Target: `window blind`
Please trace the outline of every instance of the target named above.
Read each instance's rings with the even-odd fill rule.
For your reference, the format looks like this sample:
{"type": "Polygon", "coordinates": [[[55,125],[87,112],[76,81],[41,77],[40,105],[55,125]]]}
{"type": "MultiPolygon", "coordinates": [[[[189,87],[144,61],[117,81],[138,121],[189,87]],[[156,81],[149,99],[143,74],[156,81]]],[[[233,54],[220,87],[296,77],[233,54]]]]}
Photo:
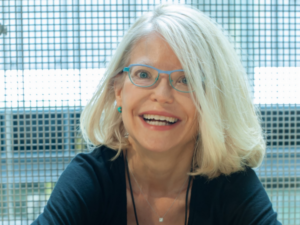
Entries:
{"type": "Polygon", "coordinates": [[[300,58],[300,2],[277,0],[273,1],[243,0],[196,0],[174,1],[142,0],[2,0],[0,4],[0,161],[0,224],[30,224],[42,211],[58,178],[73,157],[78,153],[88,151],[78,131],[79,119],[81,111],[100,83],[106,66],[127,29],[137,18],[160,3],[187,4],[202,10],[220,24],[235,40],[235,46],[242,59],[248,74],[254,102],[261,111],[262,126],[266,134],[267,152],[263,163],[256,171],[270,198],[281,222],[292,225],[300,224],[300,78],[299,74],[300,58]]]}

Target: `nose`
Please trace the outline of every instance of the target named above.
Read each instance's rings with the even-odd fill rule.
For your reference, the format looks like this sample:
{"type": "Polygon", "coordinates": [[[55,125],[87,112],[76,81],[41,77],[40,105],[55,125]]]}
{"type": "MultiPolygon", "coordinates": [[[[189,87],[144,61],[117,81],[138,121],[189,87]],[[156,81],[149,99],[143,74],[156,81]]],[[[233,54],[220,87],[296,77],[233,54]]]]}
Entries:
{"type": "Polygon", "coordinates": [[[159,74],[159,78],[157,82],[152,90],[153,91],[151,95],[151,100],[164,104],[167,103],[173,103],[174,100],[173,91],[174,90],[171,85],[169,79],[169,75],[167,74],[159,74]]]}

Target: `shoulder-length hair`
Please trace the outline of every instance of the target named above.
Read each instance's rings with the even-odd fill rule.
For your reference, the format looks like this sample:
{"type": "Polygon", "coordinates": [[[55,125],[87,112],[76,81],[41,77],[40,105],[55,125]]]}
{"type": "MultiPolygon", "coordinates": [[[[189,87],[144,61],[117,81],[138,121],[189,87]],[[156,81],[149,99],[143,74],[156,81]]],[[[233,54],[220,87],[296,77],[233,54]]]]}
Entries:
{"type": "Polygon", "coordinates": [[[130,56],[131,49],[138,40],[154,32],[160,34],[171,47],[179,59],[191,86],[194,91],[192,97],[199,115],[199,136],[194,155],[194,162],[192,175],[204,175],[211,179],[222,174],[228,175],[234,172],[242,170],[247,166],[256,168],[261,162],[265,152],[265,143],[263,138],[262,131],[256,111],[252,101],[248,85],[246,81],[246,73],[238,56],[224,31],[205,14],[196,9],[181,5],[162,5],[157,7],[152,11],[141,16],[131,27],[119,45],[107,69],[99,88],[81,114],[81,130],[86,141],[94,146],[105,145],[120,152],[128,146],[128,140],[127,133],[116,105],[114,90],[114,82],[117,76],[127,64],[130,56]]]}

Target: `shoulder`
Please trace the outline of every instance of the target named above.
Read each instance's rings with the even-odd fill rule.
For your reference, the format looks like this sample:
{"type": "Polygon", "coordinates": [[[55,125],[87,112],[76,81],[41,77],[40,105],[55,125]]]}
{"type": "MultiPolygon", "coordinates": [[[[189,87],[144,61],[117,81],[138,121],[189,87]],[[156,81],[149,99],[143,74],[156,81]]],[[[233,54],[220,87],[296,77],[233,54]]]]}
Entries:
{"type": "Polygon", "coordinates": [[[222,176],[215,180],[216,183],[219,188],[220,194],[220,198],[225,202],[223,202],[229,209],[233,209],[244,204],[248,202],[248,206],[253,203],[258,204],[256,203],[262,202],[258,205],[264,204],[263,203],[267,204],[270,202],[268,197],[261,183],[254,170],[248,167],[244,171],[240,171],[227,176],[222,175],[222,176]]]}
{"type": "Polygon", "coordinates": [[[70,189],[75,189],[82,194],[82,196],[86,199],[90,201],[95,202],[95,196],[98,196],[97,200],[101,201],[101,206],[110,204],[110,202],[114,202],[115,193],[120,193],[122,192],[121,188],[126,185],[125,180],[125,173],[123,155],[118,156],[116,159],[112,160],[116,155],[117,151],[111,149],[105,146],[100,147],[95,149],[89,153],[82,153],[77,155],[71,162],[66,169],[62,175],[60,179],[69,179],[72,186],[70,189]]]}
{"type": "Polygon", "coordinates": [[[201,176],[197,176],[195,180],[197,184],[201,186],[204,189],[215,194],[218,193],[219,197],[222,195],[226,195],[223,197],[228,197],[233,195],[237,198],[236,194],[246,195],[258,189],[259,190],[263,189],[262,185],[253,169],[246,167],[244,171],[239,171],[226,176],[227,175],[221,175],[218,177],[211,180],[201,176]]]}
{"type": "Polygon", "coordinates": [[[195,177],[195,183],[197,195],[202,195],[198,192],[207,193],[204,197],[206,200],[211,202],[211,204],[218,202],[222,204],[226,204],[226,208],[236,200],[237,201],[244,199],[250,195],[255,191],[264,192],[262,185],[253,169],[249,168],[245,168],[245,170],[233,173],[227,176],[222,175],[209,181],[206,177],[200,176],[195,177]]]}
{"type": "Polygon", "coordinates": [[[72,163],[80,163],[81,161],[82,160],[90,164],[101,165],[103,165],[109,162],[114,162],[111,160],[117,153],[117,151],[109,148],[104,145],[101,146],[96,148],[92,151],[88,153],[81,153],[77,154],[71,162],[70,165],[72,165],[72,163]]]}
{"type": "Polygon", "coordinates": [[[225,180],[224,185],[224,189],[221,195],[224,202],[223,201],[224,208],[226,205],[226,212],[228,217],[228,221],[232,224],[238,224],[242,223],[246,224],[280,224],[277,220],[277,213],[273,210],[271,202],[266,192],[257,175],[253,169],[248,167],[243,171],[235,173],[230,176],[222,178],[225,180]]]}
{"type": "Polygon", "coordinates": [[[89,153],[81,153],[75,156],[61,176],[60,180],[61,179],[71,180],[74,185],[77,183],[86,185],[95,185],[95,181],[97,183],[104,181],[103,184],[108,184],[115,179],[118,179],[118,175],[122,175],[122,170],[124,170],[124,163],[121,155],[114,160],[111,159],[115,156],[117,152],[105,146],[102,146],[95,149],[89,153]]]}
{"type": "Polygon", "coordinates": [[[244,171],[239,171],[227,176],[223,175],[222,175],[215,180],[215,182],[223,187],[222,192],[227,195],[228,194],[232,193],[233,194],[235,192],[236,199],[237,198],[236,194],[247,195],[254,192],[255,191],[260,190],[264,190],[262,185],[257,175],[253,169],[249,167],[246,167],[244,171]]]}
{"type": "Polygon", "coordinates": [[[272,205],[266,192],[263,187],[254,170],[248,167],[243,171],[236,172],[228,176],[222,175],[212,180],[208,180],[203,177],[196,178],[198,189],[203,194],[198,193],[198,196],[202,196],[206,205],[209,206],[210,216],[219,215],[215,220],[221,219],[214,223],[225,224],[279,224],[276,219],[277,215],[272,209],[272,205]]]}
{"type": "Polygon", "coordinates": [[[112,170],[120,168],[123,161],[122,154],[114,160],[111,160],[116,156],[117,152],[117,151],[114,150],[107,147],[103,145],[93,150],[92,152],[88,153],[81,153],[75,156],[68,166],[68,168],[75,169],[88,170],[92,170],[96,173],[100,173],[107,172],[107,170],[112,170]]]}
{"type": "MultiPolygon", "coordinates": [[[[122,188],[126,187],[124,172],[124,162],[121,155],[114,160],[110,160],[116,155],[117,152],[104,146],[102,146],[89,153],[83,153],[79,154],[74,158],[61,175],[48,201],[43,214],[40,215],[35,224],[94,224],[95,221],[102,221],[105,225],[106,220],[113,217],[112,213],[114,210],[116,204],[120,199],[124,202],[125,191],[122,192],[122,188]]],[[[124,207],[121,203],[119,207],[124,207]]]]}

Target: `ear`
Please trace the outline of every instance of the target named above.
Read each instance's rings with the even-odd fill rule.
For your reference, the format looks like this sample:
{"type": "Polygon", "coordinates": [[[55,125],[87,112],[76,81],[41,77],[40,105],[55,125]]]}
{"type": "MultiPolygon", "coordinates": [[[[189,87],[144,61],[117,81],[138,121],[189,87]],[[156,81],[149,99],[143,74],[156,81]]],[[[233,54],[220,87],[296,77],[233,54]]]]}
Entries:
{"type": "Polygon", "coordinates": [[[116,76],[114,80],[114,89],[115,95],[117,106],[122,106],[122,96],[123,84],[124,82],[122,78],[123,73],[121,73],[117,75],[116,76]]]}

